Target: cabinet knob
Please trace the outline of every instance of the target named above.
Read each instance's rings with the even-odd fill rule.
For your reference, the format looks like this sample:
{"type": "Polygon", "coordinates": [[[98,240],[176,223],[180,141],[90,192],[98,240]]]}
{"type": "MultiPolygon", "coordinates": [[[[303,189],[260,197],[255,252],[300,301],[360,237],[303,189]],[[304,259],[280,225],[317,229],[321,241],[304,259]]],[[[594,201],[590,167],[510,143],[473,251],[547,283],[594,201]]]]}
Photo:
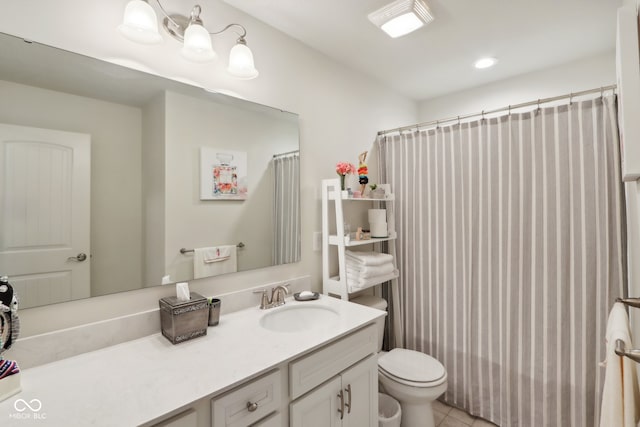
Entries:
{"type": "Polygon", "coordinates": [[[260,405],[256,402],[247,402],[246,406],[248,411],[251,412],[253,412],[257,410],[259,406],[260,405]]]}

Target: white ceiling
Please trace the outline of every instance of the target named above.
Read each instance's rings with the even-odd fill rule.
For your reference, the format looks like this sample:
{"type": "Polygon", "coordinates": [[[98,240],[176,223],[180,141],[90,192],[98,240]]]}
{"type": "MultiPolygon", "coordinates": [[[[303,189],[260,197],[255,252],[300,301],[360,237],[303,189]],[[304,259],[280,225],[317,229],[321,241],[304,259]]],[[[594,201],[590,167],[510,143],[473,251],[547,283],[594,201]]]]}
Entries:
{"type": "Polygon", "coordinates": [[[431,24],[409,35],[393,40],[368,21],[367,15],[392,0],[224,0],[228,3],[312,47],[341,63],[371,76],[410,98],[421,100],[481,85],[521,74],[588,57],[613,50],[615,46],[616,9],[622,5],[622,0],[426,0],[436,18],[431,24]],[[473,62],[484,55],[499,58],[498,64],[491,69],[478,70],[473,67],[473,62]]]}

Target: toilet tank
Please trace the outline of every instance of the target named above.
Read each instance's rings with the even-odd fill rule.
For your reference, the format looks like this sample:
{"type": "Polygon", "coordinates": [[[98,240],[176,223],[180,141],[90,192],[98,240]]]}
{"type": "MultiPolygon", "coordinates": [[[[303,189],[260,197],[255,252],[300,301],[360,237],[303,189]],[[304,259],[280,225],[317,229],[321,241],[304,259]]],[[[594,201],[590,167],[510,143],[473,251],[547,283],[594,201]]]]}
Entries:
{"type": "MultiPolygon", "coordinates": [[[[352,302],[363,305],[380,310],[386,311],[388,305],[386,300],[380,297],[372,295],[364,295],[357,297],[350,300],[352,302]]],[[[376,326],[378,330],[378,345],[377,352],[380,352],[382,349],[384,334],[384,329],[386,316],[376,319],[376,326]]]]}

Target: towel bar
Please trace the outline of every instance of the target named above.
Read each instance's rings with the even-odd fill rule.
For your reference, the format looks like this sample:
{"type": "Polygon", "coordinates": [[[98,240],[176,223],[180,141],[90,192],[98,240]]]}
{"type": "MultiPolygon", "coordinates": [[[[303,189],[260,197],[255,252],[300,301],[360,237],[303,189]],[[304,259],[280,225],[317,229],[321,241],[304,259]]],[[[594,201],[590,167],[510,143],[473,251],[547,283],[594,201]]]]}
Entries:
{"type": "MultiPolygon", "coordinates": [[[[194,252],[194,249],[190,249],[182,248],[178,251],[182,254],[191,253],[189,252],[194,252]]],[[[242,242],[240,242],[235,246],[238,248],[244,248],[245,246],[246,245],[242,242]]],[[[640,307],[640,302],[637,304],[639,304],[638,307],[640,307]]]]}
{"type": "Polygon", "coordinates": [[[621,298],[617,298],[616,301],[635,308],[640,308],[640,298],[627,298],[625,299],[621,298]]]}
{"type": "Polygon", "coordinates": [[[625,356],[638,363],[640,363],[640,350],[636,349],[626,350],[625,342],[621,339],[617,339],[616,344],[615,353],[620,356],[625,356]]]}

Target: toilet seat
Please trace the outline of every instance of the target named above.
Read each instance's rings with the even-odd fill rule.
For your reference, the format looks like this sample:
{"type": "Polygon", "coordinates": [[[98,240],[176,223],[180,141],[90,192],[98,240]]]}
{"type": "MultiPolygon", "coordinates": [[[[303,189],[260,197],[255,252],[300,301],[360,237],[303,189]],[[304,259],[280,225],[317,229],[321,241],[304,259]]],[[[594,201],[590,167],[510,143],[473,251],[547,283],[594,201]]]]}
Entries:
{"type": "Polygon", "coordinates": [[[401,384],[421,388],[434,387],[439,385],[446,381],[446,371],[443,365],[436,359],[426,354],[411,350],[396,348],[378,358],[379,373],[401,384]]]}

